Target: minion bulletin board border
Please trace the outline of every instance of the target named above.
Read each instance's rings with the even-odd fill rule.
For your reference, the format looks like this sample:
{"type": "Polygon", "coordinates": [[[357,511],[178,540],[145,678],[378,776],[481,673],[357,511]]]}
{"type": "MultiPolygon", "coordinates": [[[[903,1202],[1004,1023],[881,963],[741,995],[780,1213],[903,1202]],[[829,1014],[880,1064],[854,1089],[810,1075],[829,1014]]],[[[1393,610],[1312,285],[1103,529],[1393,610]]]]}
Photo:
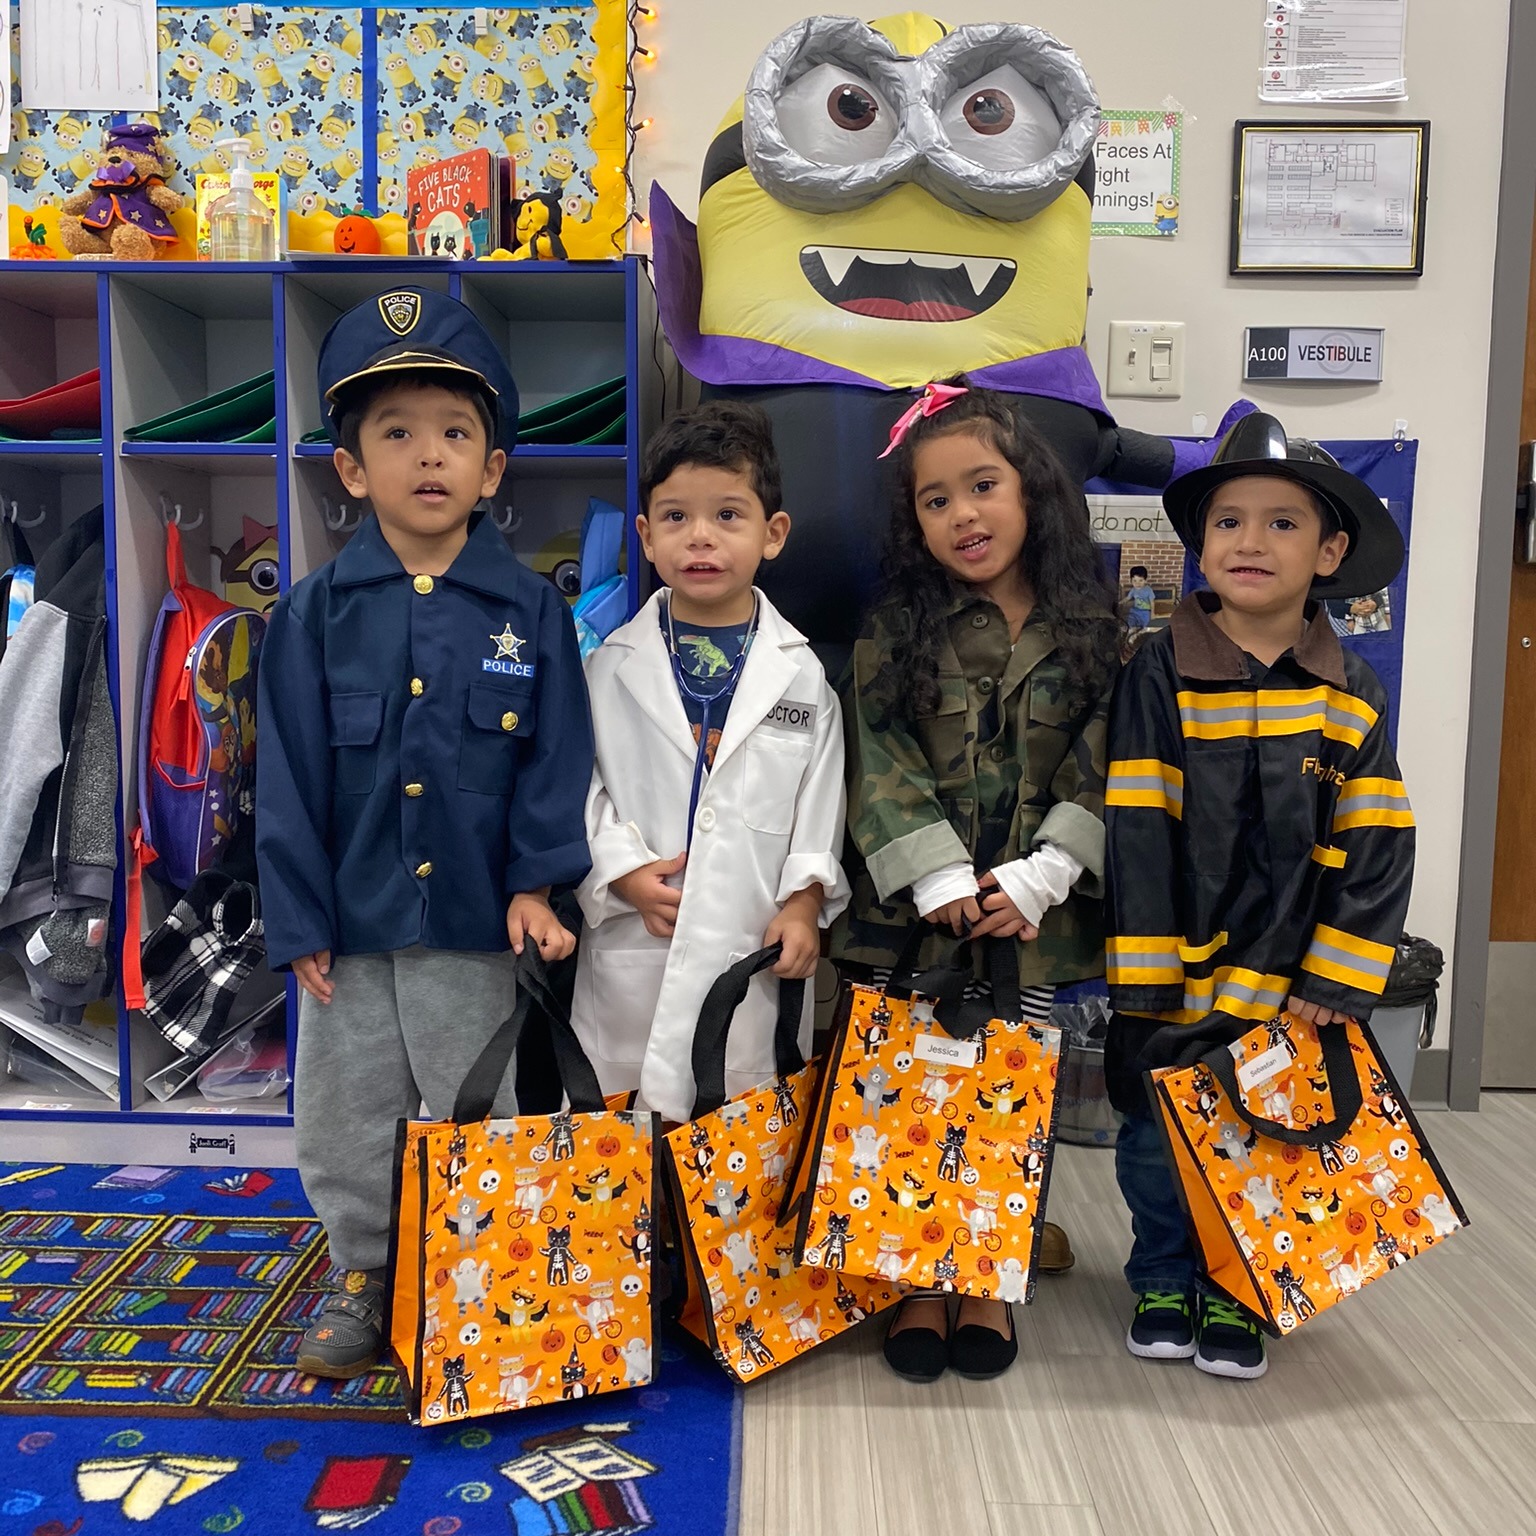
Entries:
{"type": "MultiPolygon", "coordinates": [[[[160,111],[143,115],[159,123],[178,164],[169,185],[186,196],[188,207],[172,218],[182,242],[166,255],[193,260],[193,180],[199,172],[229,169],[218,140],[237,136],[251,139],[253,168],[280,173],[289,194],[289,249],[330,252],[336,222],[359,208],[377,217],[385,254],[406,254],[405,171],[476,146],[514,158],[518,197],[537,192],[558,199],[566,255],[576,261],[622,257],[629,218],[627,81],[630,37],[627,0],[570,0],[477,8],[365,3],[337,6],[272,1],[251,7],[251,28],[241,29],[236,6],[165,4],[159,6],[160,111]]],[[[24,243],[23,218],[30,213],[58,255],[66,256],[57,234],[58,205],[90,177],[103,131],[120,115],[23,109],[18,81],[12,81],[12,148],[0,161],[11,188],[10,247],[24,243]]],[[[19,57],[19,24],[11,42],[19,57]]]]}
{"type": "MultiPolygon", "coordinates": [[[[1409,560],[1406,553],[1403,568],[1390,587],[1372,597],[1375,606],[1368,615],[1356,615],[1349,600],[1336,600],[1327,604],[1330,618],[1344,648],[1356,650],[1377,674],[1389,698],[1389,734],[1395,742],[1400,714],[1409,560]]],[[[1321,445],[1349,472],[1361,478],[1384,503],[1403,536],[1406,551],[1410,554],[1418,442],[1412,439],[1323,441],[1321,445]]],[[[1142,488],[1098,478],[1085,485],[1086,494],[1141,498],[1156,506],[1157,500],[1142,488]]],[[[1206,588],[1194,557],[1185,552],[1183,590],[1185,594],[1206,588]]],[[[1100,542],[1111,579],[1118,580],[1121,563],[1121,545],[1100,542]]]]}
{"type": "Polygon", "coordinates": [[[1104,109],[1095,144],[1095,189],[1091,231],[1092,236],[1171,236],[1178,233],[1180,176],[1182,160],[1183,112],[1158,109],[1147,111],[1104,109]]]}

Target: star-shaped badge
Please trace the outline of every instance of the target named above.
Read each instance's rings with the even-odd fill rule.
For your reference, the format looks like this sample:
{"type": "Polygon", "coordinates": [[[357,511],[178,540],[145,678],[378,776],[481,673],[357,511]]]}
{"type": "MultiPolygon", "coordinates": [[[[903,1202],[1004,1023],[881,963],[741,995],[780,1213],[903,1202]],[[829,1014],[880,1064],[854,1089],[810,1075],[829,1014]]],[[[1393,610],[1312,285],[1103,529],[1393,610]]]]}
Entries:
{"type": "Polygon", "coordinates": [[[497,648],[495,660],[508,659],[514,662],[520,662],[520,650],[525,641],[514,634],[508,623],[501,634],[494,634],[490,636],[497,648]]]}

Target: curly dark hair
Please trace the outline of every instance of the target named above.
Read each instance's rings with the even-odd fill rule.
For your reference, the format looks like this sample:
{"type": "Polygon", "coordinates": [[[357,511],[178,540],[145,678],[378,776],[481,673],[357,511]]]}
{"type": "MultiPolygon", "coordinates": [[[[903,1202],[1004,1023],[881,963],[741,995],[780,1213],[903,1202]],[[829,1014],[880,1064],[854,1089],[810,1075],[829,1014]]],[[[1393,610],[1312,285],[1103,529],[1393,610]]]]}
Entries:
{"type": "Polygon", "coordinates": [[[744,402],[719,400],[704,403],[691,410],[677,413],[658,428],[645,445],[640,474],[640,507],[648,517],[652,492],[682,466],[691,465],[746,473],[767,517],[771,517],[782,507],[782,485],[771,420],[762,409],[744,402]]]}
{"type": "Polygon", "coordinates": [[[1020,562],[1035,599],[1035,614],[1050,626],[1079,707],[1101,696],[1117,669],[1122,636],[1115,589],[1092,537],[1084,495],[1042,435],[1027,422],[1004,392],[973,389],[942,410],[916,421],[895,454],[898,490],[883,566],[884,584],[876,608],[883,625],[894,637],[893,660],[906,709],[913,714],[930,713],[939,703],[938,655],[946,636],[945,616],[965,585],[950,576],[928,551],[915,509],[914,460],[920,445],[940,436],[969,431],[1005,457],[1020,475],[1029,524],[1020,562]]]}

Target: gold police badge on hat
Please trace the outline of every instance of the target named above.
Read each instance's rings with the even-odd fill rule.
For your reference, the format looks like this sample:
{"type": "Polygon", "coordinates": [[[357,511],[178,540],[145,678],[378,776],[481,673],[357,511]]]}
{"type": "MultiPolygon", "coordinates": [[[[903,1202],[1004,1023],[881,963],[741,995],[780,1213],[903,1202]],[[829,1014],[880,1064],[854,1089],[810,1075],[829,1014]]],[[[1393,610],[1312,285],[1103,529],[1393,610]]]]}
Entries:
{"type": "Polygon", "coordinates": [[[388,328],[398,336],[405,337],[414,329],[420,317],[421,309],[421,295],[411,291],[397,291],[380,296],[377,301],[380,314],[388,328]]]}

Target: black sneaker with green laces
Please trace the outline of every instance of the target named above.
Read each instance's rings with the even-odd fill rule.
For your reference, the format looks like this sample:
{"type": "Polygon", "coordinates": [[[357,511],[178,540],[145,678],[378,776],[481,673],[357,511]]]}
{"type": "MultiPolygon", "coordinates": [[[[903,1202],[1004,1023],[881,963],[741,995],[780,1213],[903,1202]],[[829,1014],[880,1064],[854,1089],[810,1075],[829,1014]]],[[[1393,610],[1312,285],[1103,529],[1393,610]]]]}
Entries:
{"type": "Polygon", "coordinates": [[[1195,1354],[1196,1347],[1192,1296],[1179,1292],[1148,1291],[1140,1294],[1126,1338],[1127,1347],[1134,1356],[1150,1359],[1185,1360],[1195,1354]]]}
{"type": "Polygon", "coordinates": [[[1196,1367],[1207,1374],[1240,1379],[1252,1379],[1263,1375],[1267,1369],[1262,1332],[1251,1315],[1226,1299],[1212,1296],[1201,1296],[1200,1301],[1197,1348],[1194,1359],[1196,1367]]]}
{"type": "Polygon", "coordinates": [[[295,1366],[301,1371],[330,1379],[351,1380],[375,1366],[382,1350],[385,1301],[385,1270],[347,1271],[337,1277],[336,1287],[301,1340],[295,1366]]]}

